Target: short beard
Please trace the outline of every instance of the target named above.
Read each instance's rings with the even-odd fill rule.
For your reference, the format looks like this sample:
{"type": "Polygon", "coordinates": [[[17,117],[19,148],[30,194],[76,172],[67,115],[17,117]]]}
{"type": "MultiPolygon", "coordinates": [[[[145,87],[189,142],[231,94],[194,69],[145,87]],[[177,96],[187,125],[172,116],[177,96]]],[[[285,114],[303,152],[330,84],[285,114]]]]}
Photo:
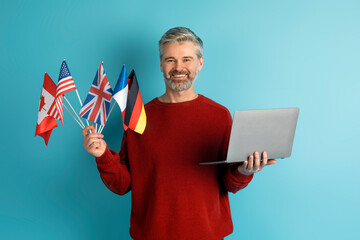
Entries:
{"type": "Polygon", "coordinates": [[[190,79],[186,80],[186,82],[179,85],[179,84],[169,78],[164,78],[166,83],[170,89],[171,89],[175,91],[182,91],[187,90],[193,85],[194,79],[190,79]]]}
{"type": "Polygon", "coordinates": [[[169,73],[169,77],[168,77],[164,75],[164,79],[169,88],[175,91],[181,91],[188,90],[193,84],[196,78],[196,75],[195,77],[191,77],[189,72],[185,71],[181,72],[174,70],[170,72],[169,73]],[[187,75],[187,80],[183,81],[179,84],[179,81],[175,81],[170,78],[173,76],[178,74],[183,74],[187,75]]]}

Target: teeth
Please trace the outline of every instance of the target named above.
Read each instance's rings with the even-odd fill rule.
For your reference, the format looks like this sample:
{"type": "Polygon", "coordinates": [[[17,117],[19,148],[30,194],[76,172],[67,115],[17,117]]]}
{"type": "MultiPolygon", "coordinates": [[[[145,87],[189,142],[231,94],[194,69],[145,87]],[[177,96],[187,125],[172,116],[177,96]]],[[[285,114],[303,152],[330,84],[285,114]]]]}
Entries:
{"type": "Polygon", "coordinates": [[[185,75],[174,75],[174,77],[180,78],[181,77],[185,77],[185,75]]]}

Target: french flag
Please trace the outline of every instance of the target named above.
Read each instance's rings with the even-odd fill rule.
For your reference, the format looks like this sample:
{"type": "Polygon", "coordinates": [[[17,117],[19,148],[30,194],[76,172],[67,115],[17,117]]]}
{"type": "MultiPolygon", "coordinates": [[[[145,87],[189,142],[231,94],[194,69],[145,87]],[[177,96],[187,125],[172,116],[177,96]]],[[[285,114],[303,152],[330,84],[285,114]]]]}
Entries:
{"type": "Polygon", "coordinates": [[[122,69],[115,87],[113,91],[113,97],[118,104],[120,108],[124,119],[126,106],[127,105],[128,91],[128,86],[127,73],[125,65],[123,65],[122,69]]]}

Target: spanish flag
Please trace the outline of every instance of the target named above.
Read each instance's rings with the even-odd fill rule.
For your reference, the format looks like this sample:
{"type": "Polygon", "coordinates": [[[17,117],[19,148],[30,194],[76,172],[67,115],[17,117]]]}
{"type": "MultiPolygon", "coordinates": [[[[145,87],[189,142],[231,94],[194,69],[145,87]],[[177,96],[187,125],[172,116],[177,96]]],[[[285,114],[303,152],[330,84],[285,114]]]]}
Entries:
{"type": "Polygon", "coordinates": [[[129,92],[126,106],[125,113],[124,122],[123,120],[125,131],[128,127],[129,128],[138,133],[141,134],[144,132],[146,125],[146,115],[143,102],[141,96],[136,76],[134,70],[132,70],[128,78],[129,88],[129,92]]]}

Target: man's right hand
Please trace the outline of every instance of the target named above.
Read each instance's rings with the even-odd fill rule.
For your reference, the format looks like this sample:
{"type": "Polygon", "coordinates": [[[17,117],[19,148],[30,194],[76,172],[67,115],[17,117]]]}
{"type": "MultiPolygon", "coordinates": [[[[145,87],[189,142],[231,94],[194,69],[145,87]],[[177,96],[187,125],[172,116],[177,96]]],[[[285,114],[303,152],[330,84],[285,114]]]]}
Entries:
{"type": "Polygon", "coordinates": [[[95,133],[95,129],[93,124],[90,125],[82,129],[82,133],[84,137],[84,141],[83,145],[85,149],[87,152],[95,157],[99,157],[105,152],[107,145],[103,138],[105,136],[99,133],[95,133]],[[90,131],[91,133],[88,132],[90,131]]]}

